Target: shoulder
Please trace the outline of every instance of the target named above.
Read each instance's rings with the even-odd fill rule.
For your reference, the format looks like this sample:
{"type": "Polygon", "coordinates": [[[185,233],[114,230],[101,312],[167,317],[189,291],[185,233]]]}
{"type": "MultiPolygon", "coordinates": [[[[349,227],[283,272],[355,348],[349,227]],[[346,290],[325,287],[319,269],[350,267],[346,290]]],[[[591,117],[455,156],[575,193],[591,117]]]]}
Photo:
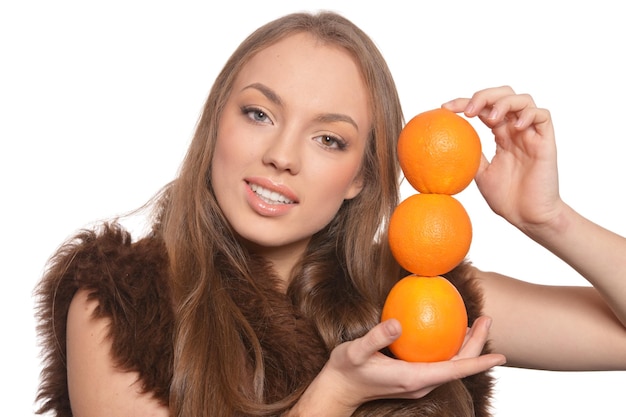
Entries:
{"type": "Polygon", "coordinates": [[[69,310],[67,322],[67,365],[68,389],[72,411],[75,416],[123,415],[128,416],[136,415],[167,416],[169,411],[149,393],[143,391],[138,372],[120,370],[111,354],[112,344],[109,337],[111,320],[105,317],[97,318],[93,315],[98,307],[98,301],[90,297],[88,290],[80,289],[73,298],[69,310]]]}
{"type": "Polygon", "coordinates": [[[121,375],[138,380],[133,386],[143,392],[151,392],[165,404],[167,400],[171,372],[173,315],[169,297],[168,261],[162,240],[152,236],[133,242],[129,234],[118,225],[104,225],[100,230],[83,232],[61,247],[51,260],[49,267],[37,289],[38,302],[37,312],[44,364],[38,398],[43,403],[40,411],[63,410],[60,415],[69,415],[68,381],[69,365],[73,358],[80,358],[82,369],[88,370],[93,363],[81,353],[100,355],[100,363],[94,359],[93,365],[104,364],[106,358],[121,375]]]}

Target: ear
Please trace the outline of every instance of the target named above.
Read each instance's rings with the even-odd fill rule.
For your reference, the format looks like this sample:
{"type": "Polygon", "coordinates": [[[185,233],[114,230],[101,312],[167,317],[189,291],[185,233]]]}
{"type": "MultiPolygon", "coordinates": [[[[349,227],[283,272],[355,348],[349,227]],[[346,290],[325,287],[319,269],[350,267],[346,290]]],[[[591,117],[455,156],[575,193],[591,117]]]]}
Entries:
{"type": "Polygon", "coordinates": [[[347,200],[355,198],[362,190],[364,186],[364,183],[362,174],[359,174],[353,181],[349,188],[348,188],[345,196],[344,199],[347,200]]]}

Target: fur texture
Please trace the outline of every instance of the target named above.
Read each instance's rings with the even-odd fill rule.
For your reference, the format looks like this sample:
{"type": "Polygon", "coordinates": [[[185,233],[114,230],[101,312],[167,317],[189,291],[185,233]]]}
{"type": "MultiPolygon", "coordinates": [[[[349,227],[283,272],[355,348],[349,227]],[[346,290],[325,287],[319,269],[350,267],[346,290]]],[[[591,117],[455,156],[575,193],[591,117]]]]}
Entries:
{"type": "MultiPolygon", "coordinates": [[[[159,239],[149,236],[133,244],[129,235],[117,225],[107,225],[99,232],[85,231],[63,247],[51,260],[49,268],[37,289],[39,329],[44,356],[44,366],[38,397],[41,406],[39,413],[49,412],[58,417],[72,417],[68,395],[65,359],[67,314],[71,301],[78,288],[90,290],[90,297],[100,304],[94,315],[111,319],[112,356],[121,369],[138,372],[145,391],[153,393],[163,404],[167,404],[172,373],[172,341],[174,318],[168,287],[168,263],[164,246],[159,239]]],[[[263,349],[265,374],[265,402],[274,402],[307,385],[319,372],[330,355],[315,328],[282,293],[275,290],[275,280],[258,280],[266,297],[262,298],[233,278],[229,283],[229,291],[256,333],[263,349]]],[[[465,390],[469,392],[476,416],[489,417],[489,401],[493,381],[487,372],[442,386],[423,399],[416,401],[375,401],[363,405],[354,415],[363,416],[454,416],[456,398],[462,398],[465,390]]],[[[458,287],[465,300],[471,324],[480,314],[482,302],[476,283],[469,278],[469,267],[465,264],[445,276],[458,287]]],[[[269,277],[267,270],[260,266],[255,274],[269,277]]]]}
{"type": "Polygon", "coordinates": [[[152,392],[163,403],[167,403],[169,382],[171,377],[173,316],[168,294],[167,278],[165,273],[168,269],[164,247],[156,239],[145,239],[135,244],[131,243],[130,236],[118,227],[108,225],[100,234],[90,231],[84,231],[73,241],[65,245],[51,261],[50,266],[37,290],[39,297],[38,315],[40,336],[43,344],[44,364],[38,398],[42,403],[40,413],[54,410],[56,416],[71,416],[65,362],[67,317],[70,303],[78,288],[88,289],[91,299],[96,299],[99,305],[95,312],[95,317],[108,317],[111,321],[112,355],[122,369],[140,372],[144,390],[152,392]]]}

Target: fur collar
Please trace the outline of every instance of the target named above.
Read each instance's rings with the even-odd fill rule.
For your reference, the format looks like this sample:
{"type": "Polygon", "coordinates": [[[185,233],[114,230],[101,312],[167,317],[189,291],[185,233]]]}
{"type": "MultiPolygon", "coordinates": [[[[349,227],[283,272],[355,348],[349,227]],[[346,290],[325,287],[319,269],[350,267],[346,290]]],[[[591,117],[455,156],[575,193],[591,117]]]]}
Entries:
{"type": "MultiPolygon", "coordinates": [[[[51,260],[48,270],[37,288],[39,329],[44,355],[44,366],[38,397],[41,404],[40,413],[49,412],[59,417],[71,417],[67,386],[65,359],[65,328],[69,305],[78,288],[86,288],[99,303],[97,317],[108,317],[112,322],[113,357],[123,369],[139,372],[144,388],[166,405],[172,373],[172,340],[174,319],[168,287],[168,263],[164,246],[160,240],[149,237],[133,243],[129,234],[116,225],[107,225],[100,231],[85,231],[60,249],[51,260]]],[[[285,295],[275,290],[275,283],[271,278],[259,281],[263,298],[235,278],[228,289],[260,339],[266,375],[265,392],[267,401],[276,401],[307,385],[320,371],[330,354],[311,322],[301,315],[285,295]]],[[[457,416],[458,401],[469,392],[476,416],[485,417],[490,415],[488,409],[493,381],[487,372],[443,385],[421,400],[389,400],[366,403],[356,411],[355,416],[457,416]]],[[[459,288],[465,300],[471,322],[480,315],[482,301],[477,286],[471,278],[469,267],[464,264],[445,276],[459,288]]],[[[259,276],[273,276],[260,263],[253,272],[259,276]]]]}

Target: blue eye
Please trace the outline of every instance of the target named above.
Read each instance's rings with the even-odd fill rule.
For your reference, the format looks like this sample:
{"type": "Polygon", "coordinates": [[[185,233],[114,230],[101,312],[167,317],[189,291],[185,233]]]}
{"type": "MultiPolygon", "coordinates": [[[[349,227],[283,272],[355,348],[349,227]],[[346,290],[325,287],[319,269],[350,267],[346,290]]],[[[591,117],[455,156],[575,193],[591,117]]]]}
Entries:
{"type": "Polygon", "coordinates": [[[263,123],[268,123],[266,122],[272,123],[268,116],[265,112],[257,108],[251,107],[243,107],[241,112],[254,122],[263,123]]]}

